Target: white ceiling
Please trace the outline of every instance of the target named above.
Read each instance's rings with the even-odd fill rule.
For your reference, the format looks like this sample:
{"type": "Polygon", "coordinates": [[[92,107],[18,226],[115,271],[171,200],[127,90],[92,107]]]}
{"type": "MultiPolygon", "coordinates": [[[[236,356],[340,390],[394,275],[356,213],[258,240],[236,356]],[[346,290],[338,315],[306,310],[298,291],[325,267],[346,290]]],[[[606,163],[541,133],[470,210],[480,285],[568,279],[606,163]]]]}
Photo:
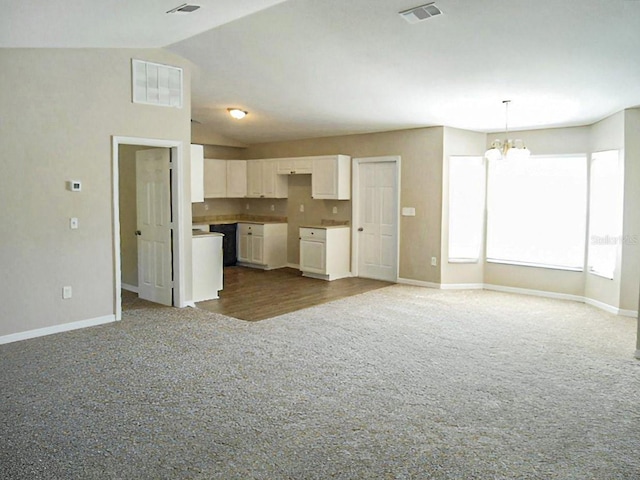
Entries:
{"type": "Polygon", "coordinates": [[[180,4],[180,0],[142,0],[135,2],[104,0],[100,3],[78,0],[59,2],[36,0],[0,1],[6,9],[0,22],[0,46],[123,47],[165,46],[198,65],[192,84],[192,116],[213,132],[248,143],[438,125],[444,125],[480,131],[497,131],[504,128],[504,99],[511,99],[509,128],[533,128],[590,124],[622,109],[640,105],[640,0],[436,0],[444,14],[411,26],[397,12],[427,2],[418,0],[210,0],[189,2],[203,6],[193,14],[174,17],[163,12],[180,4]],[[237,106],[251,112],[244,120],[234,121],[226,113],[226,107],[237,106]]]}

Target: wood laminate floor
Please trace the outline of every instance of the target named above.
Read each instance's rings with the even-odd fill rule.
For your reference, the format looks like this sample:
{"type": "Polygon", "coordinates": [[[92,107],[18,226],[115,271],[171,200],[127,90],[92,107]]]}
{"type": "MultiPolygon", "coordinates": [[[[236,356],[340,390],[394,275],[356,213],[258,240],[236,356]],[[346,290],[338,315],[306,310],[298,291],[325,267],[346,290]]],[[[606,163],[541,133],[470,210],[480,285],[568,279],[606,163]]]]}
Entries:
{"type": "Polygon", "coordinates": [[[303,277],[300,271],[290,268],[284,268],[268,271],[236,266],[224,268],[224,288],[220,293],[220,299],[196,303],[199,308],[240,319],[253,321],[266,319],[335,300],[391,285],[389,282],[355,277],[336,280],[331,282],[303,277]]]}

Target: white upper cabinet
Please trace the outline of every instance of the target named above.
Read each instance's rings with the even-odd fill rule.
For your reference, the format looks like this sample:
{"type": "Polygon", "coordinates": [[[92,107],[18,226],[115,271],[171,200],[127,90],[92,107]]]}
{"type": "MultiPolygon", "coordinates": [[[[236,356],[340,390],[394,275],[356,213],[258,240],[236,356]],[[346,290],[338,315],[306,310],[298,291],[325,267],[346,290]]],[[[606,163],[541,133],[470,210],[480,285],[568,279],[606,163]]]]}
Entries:
{"type": "Polygon", "coordinates": [[[203,176],[204,172],[203,157],[203,146],[192,144],[190,150],[191,178],[191,203],[204,202],[204,185],[203,176]]]}
{"type": "Polygon", "coordinates": [[[351,192],[351,160],[349,156],[343,155],[334,155],[330,156],[313,157],[312,176],[312,199],[349,200],[351,192]]]}
{"type": "Polygon", "coordinates": [[[273,159],[262,159],[260,160],[247,160],[247,197],[262,198],[287,198],[288,194],[288,182],[287,177],[277,175],[277,160],[273,159]]]}
{"type": "Polygon", "coordinates": [[[311,157],[301,157],[299,158],[283,158],[277,160],[277,173],[281,175],[306,174],[311,174],[313,162],[311,157]]]}
{"type": "Polygon", "coordinates": [[[243,198],[247,196],[247,162],[244,160],[231,160],[227,162],[227,175],[226,179],[227,193],[227,198],[243,198]]]}
{"type": "Polygon", "coordinates": [[[209,159],[204,159],[204,198],[225,198],[227,195],[227,189],[226,185],[227,181],[227,160],[209,159]]]}

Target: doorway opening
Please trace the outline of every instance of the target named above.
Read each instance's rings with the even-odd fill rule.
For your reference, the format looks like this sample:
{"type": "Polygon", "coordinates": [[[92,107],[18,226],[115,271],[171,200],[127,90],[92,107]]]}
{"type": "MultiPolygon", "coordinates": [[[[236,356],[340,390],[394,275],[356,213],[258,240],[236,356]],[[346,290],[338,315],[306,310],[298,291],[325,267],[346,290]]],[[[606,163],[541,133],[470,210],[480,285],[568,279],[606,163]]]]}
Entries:
{"type": "Polygon", "coordinates": [[[153,291],[144,297],[155,302],[182,307],[187,305],[184,294],[185,276],[184,246],[186,242],[186,230],[183,225],[184,192],[182,186],[183,142],[129,137],[113,137],[113,197],[114,275],[114,310],[117,321],[122,318],[122,289],[138,293],[145,283],[154,283],[157,278],[165,279],[161,281],[164,292],[157,296],[153,291]],[[143,209],[148,220],[144,230],[139,227],[139,204],[146,199],[151,201],[151,207],[143,209]],[[148,236],[157,234],[156,226],[159,222],[166,233],[165,242],[148,236]],[[145,187],[140,188],[140,178],[148,178],[145,187]],[[149,157],[145,161],[136,160],[136,155],[149,157]],[[143,175],[136,175],[136,169],[143,169],[143,175]],[[143,156],[137,152],[146,152],[143,156]]]}

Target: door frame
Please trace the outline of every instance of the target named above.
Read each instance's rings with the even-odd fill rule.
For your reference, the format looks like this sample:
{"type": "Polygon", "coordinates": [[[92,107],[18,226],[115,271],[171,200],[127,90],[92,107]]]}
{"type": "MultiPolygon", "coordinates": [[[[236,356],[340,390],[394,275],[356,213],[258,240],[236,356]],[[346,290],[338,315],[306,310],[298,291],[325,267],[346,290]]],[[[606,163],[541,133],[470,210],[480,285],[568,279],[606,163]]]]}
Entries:
{"type": "Polygon", "coordinates": [[[186,199],[185,194],[183,174],[184,156],[184,143],[180,141],[120,136],[112,136],[112,179],[113,243],[114,301],[115,318],[118,322],[122,318],[121,275],[120,211],[119,202],[119,145],[137,145],[155,148],[169,148],[171,152],[172,173],[171,178],[171,206],[173,214],[172,226],[173,230],[172,241],[173,261],[172,265],[174,273],[173,286],[174,305],[181,308],[189,305],[186,299],[186,270],[185,245],[187,241],[183,208],[186,199]]]}
{"type": "Polygon", "coordinates": [[[387,163],[391,162],[395,164],[396,186],[396,263],[395,282],[397,282],[399,277],[400,251],[400,203],[401,181],[400,175],[401,171],[401,156],[391,156],[365,157],[352,159],[352,230],[351,266],[352,276],[359,277],[359,255],[358,228],[360,220],[360,190],[359,179],[360,165],[367,163],[387,163]]]}

